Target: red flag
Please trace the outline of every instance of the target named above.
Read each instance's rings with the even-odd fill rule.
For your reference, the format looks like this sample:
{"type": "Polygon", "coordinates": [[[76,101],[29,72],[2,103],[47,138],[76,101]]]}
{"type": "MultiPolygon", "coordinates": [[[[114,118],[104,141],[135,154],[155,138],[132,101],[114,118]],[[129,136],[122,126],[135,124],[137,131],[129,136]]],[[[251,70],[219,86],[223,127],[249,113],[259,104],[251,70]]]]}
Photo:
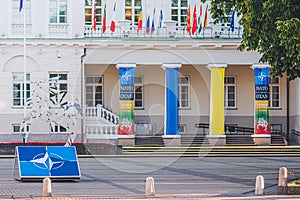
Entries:
{"type": "Polygon", "coordinates": [[[191,34],[191,27],[190,16],[191,18],[190,13],[190,4],[188,7],[187,20],[187,33],[190,34],[191,34]]]}
{"type": "Polygon", "coordinates": [[[192,34],[193,35],[194,35],[198,28],[197,17],[196,9],[196,5],[194,5],[193,19],[192,34]]]}
{"type": "Polygon", "coordinates": [[[138,25],[137,30],[138,31],[142,30],[142,7],[141,5],[140,9],[138,21],[138,25]]]}
{"type": "Polygon", "coordinates": [[[116,7],[116,3],[114,4],[113,17],[111,22],[110,31],[113,32],[115,31],[115,20],[116,22],[115,15],[116,7]]]}
{"type": "Polygon", "coordinates": [[[102,29],[102,33],[105,33],[106,29],[106,5],[105,3],[104,10],[103,18],[102,29]]]}
{"type": "Polygon", "coordinates": [[[93,16],[93,30],[96,31],[96,12],[97,14],[96,9],[96,3],[94,3],[94,7],[93,16]]]}

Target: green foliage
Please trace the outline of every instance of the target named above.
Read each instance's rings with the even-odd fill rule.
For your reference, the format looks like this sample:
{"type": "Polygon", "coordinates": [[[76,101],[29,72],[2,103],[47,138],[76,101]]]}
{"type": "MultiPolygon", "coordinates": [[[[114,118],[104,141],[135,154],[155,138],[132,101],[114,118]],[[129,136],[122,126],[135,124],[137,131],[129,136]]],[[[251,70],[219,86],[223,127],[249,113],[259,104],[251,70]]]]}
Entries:
{"type": "MultiPolygon", "coordinates": [[[[261,62],[266,62],[273,66],[272,71],[272,76],[283,76],[285,73],[290,81],[300,76],[300,23],[299,19],[300,13],[300,5],[299,0],[211,0],[211,6],[210,11],[213,18],[220,19],[229,13],[234,9],[241,17],[240,23],[244,28],[241,44],[238,49],[242,51],[245,50],[249,51],[256,50],[261,54],[261,62]]],[[[200,1],[205,2],[205,0],[200,1]]]]}

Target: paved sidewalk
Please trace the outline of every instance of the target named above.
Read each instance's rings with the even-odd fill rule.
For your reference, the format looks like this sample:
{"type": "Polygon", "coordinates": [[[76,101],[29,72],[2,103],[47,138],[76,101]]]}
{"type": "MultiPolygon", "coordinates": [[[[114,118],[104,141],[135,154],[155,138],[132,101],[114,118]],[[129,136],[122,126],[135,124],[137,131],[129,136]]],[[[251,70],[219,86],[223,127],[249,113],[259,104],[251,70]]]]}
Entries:
{"type": "MultiPolygon", "coordinates": [[[[24,200],[33,200],[31,199],[38,200],[88,200],[86,199],[96,200],[146,200],[144,199],[151,200],[175,200],[173,199],[180,200],[243,200],[254,199],[259,200],[270,199],[274,200],[279,199],[283,200],[286,199],[291,199],[295,200],[300,199],[300,195],[273,195],[251,196],[236,197],[232,196],[217,196],[205,194],[205,195],[198,194],[170,195],[166,194],[162,195],[163,194],[159,195],[151,196],[147,197],[143,195],[139,195],[117,196],[112,195],[84,196],[79,196],[81,195],[69,197],[60,196],[46,197],[39,197],[21,198],[17,198],[15,199],[24,200]]],[[[8,198],[0,198],[1,199],[13,199],[15,198],[11,198],[7,197],[8,198]]]]}
{"type": "Polygon", "coordinates": [[[60,200],[67,199],[73,200],[78,199],[121,199],[125,200],[132,199],[180,199],[184,200],[191,199],[215,199],[217,200],[226,199],[300,199],[300,196],[290,195],[277,195],[277,187],[278,169],[283,166],[294,170],[296,176],[300,175],[299,167],[300,157],[205,157],[180,157],[176,158],[172,157],[121,157],[89,158],[79,158],[82,178],[78,181],[52,181],[52,198],[42,198],[42,181],[25,182],[15,180],[12,175],[13,163],[13,158],[4,158],[0,159],[0,199],[19,199],[23,200],[36,199],[56,199],[60,200]],[[263,175],[265,180],[265,188],[263,196],[254,196],[255,177],[258,175],[263,175]],[[145,177],[153,177],[155,181],[155,196],[145,197],[145,177]]]}

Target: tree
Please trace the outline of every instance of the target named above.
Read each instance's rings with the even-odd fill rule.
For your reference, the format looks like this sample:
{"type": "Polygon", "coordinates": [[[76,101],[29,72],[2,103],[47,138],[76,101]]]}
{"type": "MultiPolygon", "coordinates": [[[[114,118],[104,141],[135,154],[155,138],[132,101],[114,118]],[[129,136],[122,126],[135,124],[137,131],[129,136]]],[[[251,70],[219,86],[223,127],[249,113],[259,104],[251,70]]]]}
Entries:
{"type": "Polygon", "coordinates": [[[240,23],[244,29],[242,37],[241,44],[238,49],[242,51],[245,50],[249,51],[254,50],[258,51],[261,55],[260,61],[269,63],[272,67],[271,71],[273,76],[278,76],[282,77],[286,73],[288,80],[292,80],[300,76],[300,22],[299,18],[300,14],[300,5],[299,0],[211,0],[211,7],[210,9],[212,16],[217,22],[228,18],[221,17],[230,14],[234,9],[241,17],[240,23]]]}

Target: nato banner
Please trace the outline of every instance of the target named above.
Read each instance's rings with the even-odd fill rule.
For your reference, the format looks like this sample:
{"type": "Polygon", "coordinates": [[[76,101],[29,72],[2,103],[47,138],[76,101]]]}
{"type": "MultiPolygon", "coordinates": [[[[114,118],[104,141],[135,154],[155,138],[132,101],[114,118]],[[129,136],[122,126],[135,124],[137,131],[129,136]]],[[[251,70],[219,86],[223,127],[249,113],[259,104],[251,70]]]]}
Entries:
{"type": "Polygon", "coordinates": [[[48,177],[52,179],[79,179],[81,175],[77,157],[76,150],[74,146],[18,146],[16,148],[14,168],[14,177],[19,180],[36,179],[40,179],[48,177]]]}
{"type": "Polygon", "coordinates": [[[270,87],[269,89],[270,79],[270,75],[269,68],[256,68],[254,69],[255,83],[255,117],[254,122],[255,130],[255,134],[270,134],[270,129],[269,112],[268,105],[269,97],[269,93],[270,87]]]}
{"type": "Polygon", "coordinates": [[[135,68],[127,67],[125,68],[119,68],[120,85],[120,89],[119,110],[120,108],[119,117],[119,125],[118,134],[121,135],[133,135],[134,133],[134,86],[135,68]]]}

